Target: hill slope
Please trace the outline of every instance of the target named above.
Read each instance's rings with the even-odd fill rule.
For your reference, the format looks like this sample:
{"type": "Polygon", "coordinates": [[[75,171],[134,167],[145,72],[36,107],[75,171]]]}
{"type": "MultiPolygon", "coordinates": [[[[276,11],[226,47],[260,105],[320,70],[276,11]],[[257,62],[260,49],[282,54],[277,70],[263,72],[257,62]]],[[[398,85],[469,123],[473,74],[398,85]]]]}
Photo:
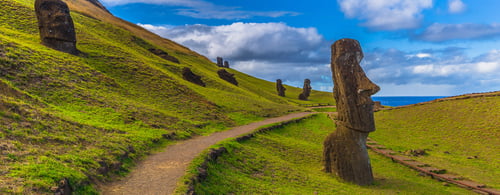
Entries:
{"type": "Polygon", "coordinates": [[[427,103],[409,106],[402,108],[382,111],[375,113],[377,131],[370,134],[373,139],[395,151],[405,152],[411,150],[425,150],[427,154],[422,156],[412,157],[420,161],[481,183],[486,184],[494,188],[500,188],[500,181],[498,177],[500,173],[500,127],[500,92],[494,92],[483,94],[474,94],[442,99],[427,103]]]}
{"type": "Polygon", "coordinates": [[[47,193],[63,179],[67,178],[76,191],[93,192],[88,183],[105,180],[111,175],[124,172],[138,159],[156,147],[167,144],[173,140],[186,138],[193,135],[223,130],[230,126],[245,123],[265,117],[282,115],[288,112],[303,109],[297,106],[301,103],[333,101],[329,94],[314,91],[309,102],[296,100],[299,89],[289,87],[287,98],[276,96],[274,83],[266,81],[229,69],[240,83],[237,87],[219,78],[216,72],[219,68],[206,58],[180,45],[151,33],[135,25],[114,17],[105,10],[96,6],[95,1],[78,0],[68,1],[77,34],[77,47],[82,53],[76,56],[53,50],[40,44],[37,22],[33,6],[35,0],[0,0],[0,81],[0,167],[0,192],[35,193],[47,193]],[[195,73],[201,76],[207,87],[202,87],[184,80],[180,70],[187,66],[195,73]],[[178,59],[180,64],[162,58],[152,53],[153,49],[162,51],[178,59]]]}

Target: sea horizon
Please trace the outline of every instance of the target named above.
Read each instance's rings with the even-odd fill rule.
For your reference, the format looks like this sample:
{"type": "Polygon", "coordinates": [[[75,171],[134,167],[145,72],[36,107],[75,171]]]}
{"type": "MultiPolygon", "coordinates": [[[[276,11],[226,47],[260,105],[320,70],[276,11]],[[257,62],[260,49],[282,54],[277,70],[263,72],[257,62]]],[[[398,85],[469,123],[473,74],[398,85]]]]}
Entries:
{"type": "Polygon", "coordinates": [[[414,104],[431,101],[437,99],[444,98],[450,96],[372,96],[373,101],[380,101],[382,105],[387,106],[402,106],[414,104]]]}

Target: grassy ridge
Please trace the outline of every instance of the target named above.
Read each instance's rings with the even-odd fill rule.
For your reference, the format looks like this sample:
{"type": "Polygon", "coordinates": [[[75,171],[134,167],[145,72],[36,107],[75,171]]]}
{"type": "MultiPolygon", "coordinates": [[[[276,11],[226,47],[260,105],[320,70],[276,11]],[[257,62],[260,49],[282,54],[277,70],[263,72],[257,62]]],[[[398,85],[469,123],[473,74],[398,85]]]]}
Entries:
{"type": "Polygon", "coordinates": [[[280,128],[260,134],[249,140],[241,142],[227,142],[223,144],[230,152],[219,157],[216,162],[209,163],[208,169],[208,176],[203,182],[196,185],[196,192],[200,194],[473,194],[472,192],[453,186],[446,187],[439,182],[420,176],[415,172],[403,166],[392,162],[388,159],[370,152],[371,160],[375,176],[376,184],[372,186],[364,187],[341,182],[333,176],[322,171],[321,157],[322,153],[322,143],[327,134],[332,131],[333,123],[326,115],[321,114],[298,123],[290,124],[280,128]]]}
{"type": "MultiPolygon", "coordinates": [[[[124,173],[136,161],[156,147],[164,146],[176,139],[184,139],[192,135],[224,130],[231,126],[247,123],[264,117],[282,115],[302,108],[296,106],[300,101],[293,97],[278,97],[273,84],[232,70],[240,84],[236,87],[217,77],[218,67],[206,58],[180,45],[151,33],[135,25],[115,17],[84,0],[67,1],[74,21],[80,54],[76,56],[56,51],[40,44],[37,21],[34,10],[34,0],[0,0],[0,80],[0,168],[0,193],[51,193],[50,188],[56,185],[62,178],[68,178],[77,192],[86,193],[96,192],[89,186],[91,181],[108,179],[110,175],[124,173]],[[189,67],[208,84],[205,88],[183,80],[181,73],[182,67],[189,67]],[[179,64],[160,58],[147,49],[160,49],[180,60],[179,64]]],[[[324,102],[325,93],[312,93],[311,102],[324,102]]]]}
{"type": "Polygon", "coordinates": [[[500,126],[500,96],[494,97],[478,97],[466,99],[446,101],[378,112],[375,115],[377,130],[369,135],[373,139],[395,151],[403,152],[414,149],[425,149],[428,155],[415,157],[419,161],[427,163],[439,168],[442,168],[475,181],[481,182],[495,188],[500,188],[500,181],[498,177],[500,173],[500,126]]]}

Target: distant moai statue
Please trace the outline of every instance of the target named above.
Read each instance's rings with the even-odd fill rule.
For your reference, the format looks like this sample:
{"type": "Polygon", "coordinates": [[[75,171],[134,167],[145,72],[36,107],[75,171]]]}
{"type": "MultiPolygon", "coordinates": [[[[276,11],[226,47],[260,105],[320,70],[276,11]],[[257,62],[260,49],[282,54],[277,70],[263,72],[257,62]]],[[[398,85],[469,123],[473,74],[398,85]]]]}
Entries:
{"type": "Polygon", "coordinates": [[[224,69],[219,69],[217,72],[220,78],[227,81],[228,82],[233,84],[237,86],[238,84],[238,83],[235,77],[234,78],[234,74],[228,72],[224,69]]]}
{"type": "Polygon", "coordinates": [[[224,63],[223,67],[226,68],[231,68],[229,66],[229,62],[228,61],[224,61],[224,63]]]}
{"type": "Polygon", "coordinates": [[[223,67],[223,58],[221,57],[217,57],[217,66],[219,67],[223,67]]]}
{"type": "Polygon", "coordinates": [[[35,0],[35,10],[38,22],[41,40],[42,44],[54,49],[64,52],[77,55],[78,51],[76,47],[76,37],[74,25],[73,21],[70,15],[70,11],[66,3],[60,0],[35,0]]]}
{"type": "Polygon", "coordinates": [[[303,92],[301,94],[300,93],[298,98],[301,100],[308,100],[308,98],[310,95],[310,93],[312,89],[311,84],[310,86],[311,81],[309,79],[305,79],[304,82],[303,88],[303,92]]]}
{"type": "Polygon", "coordinates": [[[204,82],[201,80],[201,76],[197,75],[192,72],[190,68],[186,67],[185,66],[182,70],[182,74],[184,79],[192,83],[194,83],[201,86],[205,87],[206,86],[204,82]]]}
{"type": "Polygon", "coordinates": [[[286,89],[282,84],[282,80],[281,79],[277,79],[276,84],[277,91],[279,96],[285,97],[285,93],[286,89]]]}
{"type": "Polygon", "coordinates": [[[338,117],[336,121],[337,129],[326,138],[324,142],[323,160],[324,166],[326,172],[334,173],[342,179],[360,185],[369,185],[373,183],[373,176],[369,158],[366,147],[366,140],[369,133],[375,131],[375,127],[373,113],[373,102],[370,96],[374,94],[380,90],[379,86],[371,82],[367,77],[359,64],[363,56],[361,47],[358,41],[351,39],[342,39],[335,42],[332,46],[331,68],[334,82],[334,88],[333,92],[337,105],[338,117]]]}

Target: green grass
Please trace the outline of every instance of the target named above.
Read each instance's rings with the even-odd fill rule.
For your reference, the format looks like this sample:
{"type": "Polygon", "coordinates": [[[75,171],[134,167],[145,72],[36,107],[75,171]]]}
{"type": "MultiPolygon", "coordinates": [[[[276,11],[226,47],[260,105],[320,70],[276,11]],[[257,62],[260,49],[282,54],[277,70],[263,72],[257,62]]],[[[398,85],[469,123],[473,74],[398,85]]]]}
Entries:
{"type": "MultiPolygon", "coordinates": [[[[0,193],[35,193],[40,194],[51,193],[51,189],[61,180],[68,177],[76,193],[95,193],[91,182],[110,180],[115,176],[127,173],[134,163],[152,151],[177,140],[224,130],[232,126],[246,124],[266,117],[283,115],[291,112],[303,110],[297,97],[280,97],[276,94],[274,83],[261,80],[234,70],[228,70],[235,74],[240,86],[231,85],[217,76],[218,67],[206,58],[182,46],[153,34],[135,25],[115,17],[95,7],[86,0],[67,1],[75,24],[78,48],[82,53],[76,56],[53,50],[40,44],[37,21],[34,10],[34,0],[0,0],[0,147],[4,148],[0,154],[0,193]],[[182,79],[181,71],[183,67],[190,67],[196,74],[201,75],[208,87],[201,87],[182,79]],[[177,64],[158,57],[147,51],[152,48],[160,49],[179,59],[181,63],[177,64]],[[164,139],[170,135],[174,134],[172,139],[164,139]]],[[[324,102],[328,93],[314,91],[309,102],[324,102]]]]}
{"type": "Polygon", "coordinates": [[[210,162],[208,168],[208,176],[203,182],[195,184],[196,194],[473,194],[472,192],[453,186],[445,186],[440,182],[424,177],[418,176],[418,173],[406,167],[392,162],[388,159],[370,152],[370,156],[375,178],[375,185],[364,187],[341,182],[335,176],[325,173],[321,170],[322,143],[327,134],[334,130],[333,122],[322,113],[310,119],[295,123],[264,133],[259,134],[251,139],[240,143],[233,141],[222,143],[230,152],[219,157],[216,162],[210,162]]]}
{"type": "Polygon", "coordinates": [[[396,151],[402,152],[413,149],[427,149],[428,156],[412,157],[420,161],[430,164],[435,167],[445,169],[449,172],[457,174],[478,182],[483,183],[495,188],[500,188],[500,181],[498,177],[500,173],[500,126],[500,96],[495,97],[481,97],[459,100],[446,101],[392,110],[382,111],[375,113],[376,124],[377,130],[369,135],[376,141],[396,151]]]}

